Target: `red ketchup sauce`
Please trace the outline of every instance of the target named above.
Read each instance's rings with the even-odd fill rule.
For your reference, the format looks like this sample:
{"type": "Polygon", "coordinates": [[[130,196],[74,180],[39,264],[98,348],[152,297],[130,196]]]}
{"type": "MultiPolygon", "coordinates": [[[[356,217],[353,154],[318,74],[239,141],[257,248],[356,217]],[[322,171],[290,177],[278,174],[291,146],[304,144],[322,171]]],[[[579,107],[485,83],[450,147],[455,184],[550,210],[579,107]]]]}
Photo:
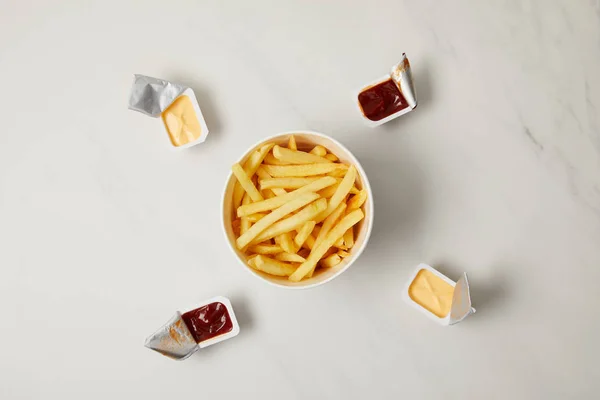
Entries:
{"type": "Polygon", "coordinates": [[[358,100],[364,116],[370,120],[374,121],[378,121],[387,117],[403,109],[408,107],[407,101],[393,80],[389,79],[366,89],[359,93],[358,100]]]}
{"type": "Polygon", "coordinates": [[[233,329],[233,324],[225,305],[219,302],[215,302],[187,312],[182,315],[183,320],[192,334],[196,342],[198,343],[229,332],[233,329]]]}

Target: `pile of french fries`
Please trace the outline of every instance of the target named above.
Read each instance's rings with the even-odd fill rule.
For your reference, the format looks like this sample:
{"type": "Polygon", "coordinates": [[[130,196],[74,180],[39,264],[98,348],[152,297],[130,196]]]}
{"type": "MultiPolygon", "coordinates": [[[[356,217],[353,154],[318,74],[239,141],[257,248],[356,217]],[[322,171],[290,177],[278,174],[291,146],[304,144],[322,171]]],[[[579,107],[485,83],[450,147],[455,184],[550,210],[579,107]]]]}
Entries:
{"type": "Polygon", "coordinates": [[[322,146],[318,145],[308,151],[298,151],[295,137],[291,134],[287,148],[273,143],[264,145],[252,153],[243,166],[238,163],[231,167],[236,180],[233,192],[234,217],[231,224],[236,237],[236,247],[247,255],[247,262],[250,267],[268,274],[284,277],[296,282],[312,277],[316,268],[332,268],[349,256],[354,243],[354,226],[364,218],[363,206],[368,196],[366,190],[360,190],[355,186],[358,176],[354,166],[341,163],[337,157],[322,146]]]}

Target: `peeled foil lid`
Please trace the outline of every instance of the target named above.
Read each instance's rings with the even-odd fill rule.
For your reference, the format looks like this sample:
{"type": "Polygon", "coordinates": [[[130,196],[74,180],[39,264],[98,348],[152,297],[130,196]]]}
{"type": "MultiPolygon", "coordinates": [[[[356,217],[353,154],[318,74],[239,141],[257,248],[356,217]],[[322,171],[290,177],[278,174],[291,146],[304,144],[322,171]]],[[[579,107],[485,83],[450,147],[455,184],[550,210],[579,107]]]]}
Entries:
{"type": "Polygon", "coordinates": [[[153,117],[158,117],[167,108],[172,104],[175,99],[185,91],[188,87],[164,80],[156,78],[136,74],[134,80],[131,90],[129,100],[129,109],[134,110],[153,117]]]}
{"type": "Polygon", "coordinates": [[[477,311],[472,306],[469,285],[466,272],[462,276],[457,282],[455,286],[449,320],[449,325],[453,325],[460,322],[477,311]]]}
{"type": "Polygon", "coordinates": [[[417,96],[413,80],[410,63],[405,53],[403,53],[400,62],[392,67],[390,76],[397,84],[411,109],[417,108],[417,96]]]}
{"type": "Polygon", "coordinates": [[[166,356],[178,360],[184,360],[190,356],[200,348],[182,318],[181,313],[177,312],[167,323],[151,336],[146,339],[145,346],[166,356]]]}

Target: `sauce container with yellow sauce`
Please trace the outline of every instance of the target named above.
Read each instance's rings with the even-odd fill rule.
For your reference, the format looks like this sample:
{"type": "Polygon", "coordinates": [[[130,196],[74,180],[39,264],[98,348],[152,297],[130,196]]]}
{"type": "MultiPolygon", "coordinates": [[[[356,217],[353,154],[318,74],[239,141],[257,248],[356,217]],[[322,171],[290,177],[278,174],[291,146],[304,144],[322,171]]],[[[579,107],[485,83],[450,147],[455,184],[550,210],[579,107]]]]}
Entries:
{"type": "Polygon", "coordinates": [[[191,88],[168,81],[136,74],[129,98],[129,108],[155,118],[161,117],[171,148],[176,149],[184,149],[204,142],[209,132],[194,93],[191,88]]]}
{"type": "Polygon", "coordinates": [[[453,281],[427,264],[420,264],[412,275],[404,291],[403,296],[406,301],[415,308],[442,325],[452,325],[462,321],[471,314],[475,313],[475,309],[471,307],[471,302],[469,285],[466,273],[465,272],[457,282],[453,281]]]}

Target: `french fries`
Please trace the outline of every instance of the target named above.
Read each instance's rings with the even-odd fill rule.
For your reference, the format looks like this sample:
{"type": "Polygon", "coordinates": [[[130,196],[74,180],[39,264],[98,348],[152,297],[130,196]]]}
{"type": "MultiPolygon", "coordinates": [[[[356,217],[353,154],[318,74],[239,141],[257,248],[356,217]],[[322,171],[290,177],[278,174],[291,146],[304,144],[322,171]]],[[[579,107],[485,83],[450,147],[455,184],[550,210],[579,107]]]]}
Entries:
{"type": "Polygon", "coordinates": [[[320,175],[332,173],[334,171],[343,171],[344,174],[348,167],[347,165],[341,164],[329,162],[331,163],[292,165],[264,165],[267,172],[274,177],[302,177],[320,175]]]}
{"type": "Polygon", "coordinates": [[[262,201],[240,206],[237,210],[237,214],[239,217],[256,213],[272,210],[281,206],[299,197],[303,194],[309,192],[316,192],[335,183],[335,179],[331,177],[323,177],[316,181],[294,191],[286,194],[262,201]]]}
{"type": "Polygon", "coordinates": [[[249,195],[253,202],[257,202],[265,199],[263,197],[257,189],[248,175],[244,170],[238,162],[232,166],[232,171],[235,176],[245,192],[249,195]]]}
{"type": "Polygon", "coordinates": [[[252,263],[250,266],[260,271],[267,273],[271,275],[282,276],[289,276],[294,273],[296,269],[293,265],[288,263],[273,259],[262,255],[259,255],[254,258],[252,263]]]}
{"type": "Polygon", "coordinates": [[[301,264],[289,278],[292,281],[297,282],[301,280],[305,275],[313,270],[319,261],[332,246],[345,232],[364,218],[364,213],[360,209],[354,211],[347,215],[329,232],[324,240],[318,247],[314,247],[305,262],[301,264]]]}
{"type": "Polygon", "coordinates": [[[368,192],[360,184],[360,178],[355,167],[341,162],[338,157],[320,145],[306,148],[306,143],[298,143],[292,134],[284,145],[271,143],[261,146],[251,154],[243,165],[236,163],[231,167],[236,180],[232,193],[233,206],[232,229],[236,239],[236,247],[245,254],[248,266],[260,272],[296,282],[313,276],[323,270],[334,267],[353,255],[350,250],[354,245],[354,226],[364,218],[363,206],[368,199],[368,192]]]}
{"type": "Polygon", "coordinates": [[[239,237],[236,242],[238,249],[242,250],[257,236],[263,231],[270,227],[273,224],[283,218],[288,214],[304,206],[318,198],[318,194],[310,192],[311,193],[306,193],[274,210],[268,215],[260,220],[255,224],[246,232],[239,237]]]}
{"type": "Polygon", "coordinates": [[[300,151],[296,151],[288,149],[275,145],[273,149],[273,155],[280,161],[290,164],[296,164],[327,163],[332,163],[332,161],[320,156],[313,154],[300,151]]]}

